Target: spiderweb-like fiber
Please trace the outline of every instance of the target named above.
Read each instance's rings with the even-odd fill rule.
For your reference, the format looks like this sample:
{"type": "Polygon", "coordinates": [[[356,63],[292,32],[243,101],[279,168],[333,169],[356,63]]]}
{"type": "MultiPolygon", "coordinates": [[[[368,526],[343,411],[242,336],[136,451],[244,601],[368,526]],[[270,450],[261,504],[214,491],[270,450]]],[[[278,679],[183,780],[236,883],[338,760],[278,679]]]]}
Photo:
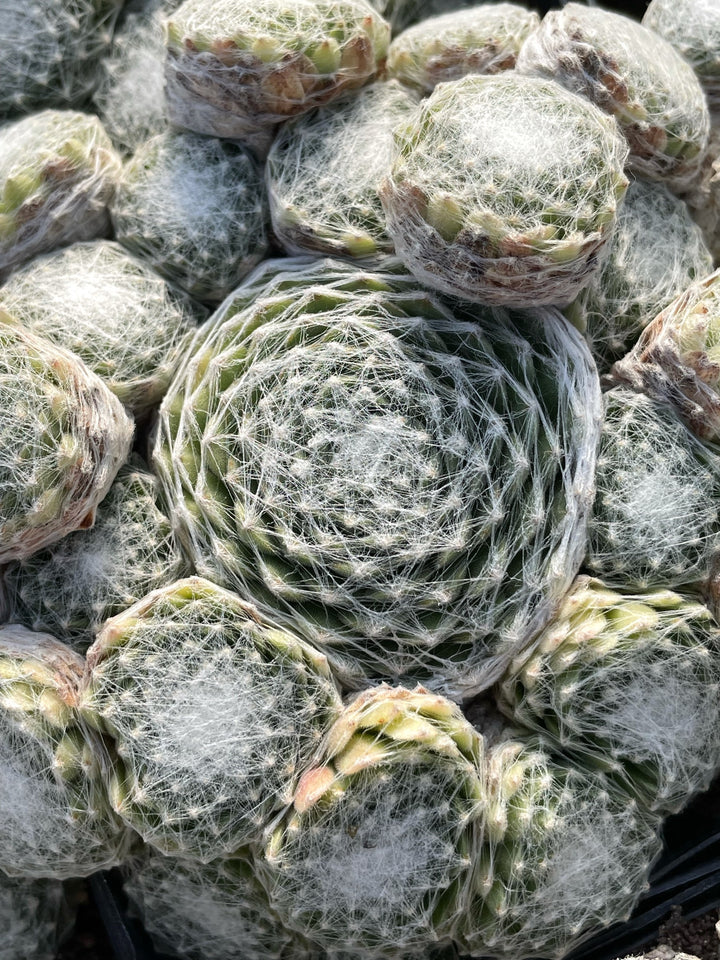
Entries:
{"type": "Polygon", "coordinates": [[[426,94],[430,94],[438,83],[456,80],[467,74],[494,74],[514,67],[519,50],[530,32],[538,27],[540,20],[537,14],[513,3],[490,3],[479,5],[468,10],[455,11],[426,19],[397,36],[390,45],[387,63],[387,71],[389,75],[426,94]]]}
{"type": "Polygon", "coordinates": [[[147,845],[138,856],[126,864],[124,888],[129,900],[132,913],[140,919],[158,951],[189,960],[320,960],[324,953],[284,927],[270,907],[267,895],[255,876],[253,860],[248,852],[241,850],[230,858],[205,864],[161,855],[147,845]]]}
{"type": "Polygon", "coordinates": [[[720,495],[720,458],[697,439],[674,414],[673,409],[644,395],[637,395],[628,390],[614,389],[604,395],[605,418],[596,471],[597,497],[588,527],[589,539],[586,567],[609,583],[624,590],[706,585],[714,577],[720,554],[720,519],[717,506],[720,495]]]}
{"type": "Polygon", "coordinates": [[[488,752],[488,802],[481,853],[474,862],[473,895],[458,942],[462,954],[508,958],[545,957],[557,960],[594,933],[628,917],[646,886],[648,874],[661,849],[659,818],[639,809],[630,795],[600,772],[578,767],[550,753],[546,741],[529,737],[498,744],[488,752]]]}
{"type": "Polygon", "coordinates": [[[77,711],[79,686],[85,666],[81,657],[49,635],[33,633],[16,624],[0,628],[0,870],[11,876],[65,878],[80,877],[119,864],[127,852],[130,836],[111,811],[100,774],[105,755],[99,736],[81,727],[77,711]]]}
{"type": "Polygon", "coordinates": [[[162,399],[183,351],[196,327],[196,316],[204,313],[178,292],[173,291],[150,267],[112,241],[96,241],[74,245],[35,261],[13,275],[0,290],[0,308],[5,309],[27,328],[76,354],[105,382],[113,393],[138,417],[145,414],[162,399]]]}
{"type": "Polygon", "coordinates": [[[694,223],[687,205],[660,183],[636,181],[631,183],[618,214],[617,226],[601,268],[568,311],[568,315],[585,332],[600,371],[605,372],[632,347],[641,332],[656,315],[694,280],[712,271],[712,259],[699,226],[694,223]]]}
{"type": "Polygon", "coordinates": [[[594,458],[600,430],[600,400],[596,369],[580,336],[553,311],[540,310],[520,314],[456,306],[453,312],[403,271],[368,273],[343,262],[299,260],[268,261],[237,291],[198,335],[163,404],[153,459],[172,515],[199,573],[225,583],[323,648],[349,685],[364,686],[368,677],[425,679],[432,688],[462,697],[492,684],[503,663],[547,620],[576,573],[585,547],[586,515],[594,495],[594,458]]]}
{"type": "Polygon", "coordinates": [[[119,401],[79,358],[22,328],[11,317],[0,310],[0,562],[26,558],[74,530],[92,526],[97,505],[106,494],[120,466],[128,456],[134,426],[119,401]]]}
{"type": "Polygon", "coordinates": [[[68,931],[69,911],[62,883],[58,880],[46,879],[9,878],[0,872],[0,927],[3,936],[0,942],[0,960],[55,960],[60,937],[68,931]]]}
{"type": "Polygon", "coordinates": [[[706,93],[711,114],[720,112],[720,8],[714,0],[651,0],[641,23],[662,36],[692,65],[706,93]]]}
{"type": "Polygon", "coordinates": [[[122,5],[122,0],[3,0],[0,16],[0,117],[19,112],[28,113],[39,107],[76,105],[82,102],[92,90],[97,80],[97,65],[100,58],[109,48],[115,19],[122,5]]]}
{"type": "Polygon", "coordinates": [[[716,263],[720,263],[720,127],[714,126],[711,131],[708,149],[702,165],[699,177],[694,181],[689,190],[682,194],[682,198],[687,204],[695,221],[702,229],[706,243],[716,263]]]}
{"type": "Polygon", "coordinates": [[[183,560],[169,520],[156,503],[156,479],[134,455],[128,464],[121,468],[108,494],[100,505],[94,526],[68,535],[49,549],[41,551],[19,563],[10,563],[2,570],[6,620],[20,623],[35,630],[48,632],[82,652],[89,646],[102,623],[142,598],[147,592],[169,584],[189,572],[187,563],[183,560]]]}
{"type": "Polygon", "coordinates": [[[121,162],[97,117],[71,111],[45,110],[32,116],[0,126],[0,281],[6,278],[11,271],[39,254],[70,243],[105,236],[110,225],[107,207],[113,195],[120,172],[121,162]]]}
{"type": "Polygon", "coordinates": [[[611,380],[647,393],[663,402],[671,403],[693,432],[701,438],[716,443],[720,442],[720,270],[691,284],[648,325],[632,350],[612,367],[611,380]]]}
{"type": "Polygon", "coordinates": [[[472,75],[437,87],[410,122],[396,129],[396,154],[390,175],[379,190],[387,218],[387,228],[399,256],[423,283],[451,294],[480,302],[514,306],[566,303],[574,299],[596,270],[599,254],[613,233],[617,207],[628,185],[623,170],[628,150],[613,120],[585,100],[550,81],[506,71],[496,76],[472,75]]]}
{"type": "Polygon", "coordinates": [[[710,125],[708,107],[702,87],[692,68],[668,42],[653,31],[620,14],[597,7],[568,3],[563,9],[549,12],[538,30],[529,37],[518,56],[517,68],[520,72],[538,74],[555,80],[574,92],[584,95],[616,118],[630,146],[629,166],[643,177],[665,181],[674,189],[684,188],[697,176],[708,141],[710,125]]]}
{"type": "Polygon", "coordinates": [[[269,816],[289,801],[303,763],[309,760],[342,705],[324,657],[293,635],[262,620],[255,608],[201,578],[188,578],[154,592],[106,624],[86,656],[88,666],[82,699],[85,716],[115,738],[118,757],[109,791],[116,811],[147,841],[166,853],[181,853],[206,862],[237,850],[240,845],[259,839],[269,816]]]}
{"type": "Polygon", "coordinates": [[[289,253],[317,252],[360,258],[392,252],[393,246],[385,228],[385,218],[378,194],[379,184],[389,172],[393,153],[392,131],[397,123],[409,117],[416,103],[416,98],[396,81],[375,84],[347,98],[312,112],[283,127],[274,142],[267,159],[266,178],[274,233],[289,253]]]}
{"type": "Polygon", "coordinates": [[[267,249],[267,200],[261,176],[250,154],[240,145],[187,133],[167,132],[151,139],[140,147],[125,167],[111,213],[118,241],[147,262],[164,277],[178,285],[199,301],[216,303],[223,299],[264,255],[267,249]]]}
{"type": "Polygon", "coordinates": [[[600,581],[580,576],[553,623],[541,634],[531,653],[519,656],[502,680],[500,705],[516,723],[549,735],[563,752],[579,763],[606,770],[620,778],[642,806],[665,815],[680,810],[694,794],[706,789],[720,768],[720,634],[707,607],[667,590],[633,595],[610,590],[600,581]]]}
{"type": "Polygon", "coordinates": [[[283,921],[325,948],[352,951],[352,955],[396,956],[449,935],[466,908],[475,835],[484,800],[481,768],[483,741],[453,704],[418,687],[413,691],[383,686],[364,693],[348,705],[332,729],[315,766],[306,771],[295,794],[293,805],[272,831],[258,870],[283,921]]]}
{"type": "Polygon", "coordinates": [[[476,5],[478,0],[369,0],[371,6],[378,10],[391,24],[394,35],[410,26],[428,17],[438,15],[476,5]]]}
{"type": "Polygon", "coordinates": [[[365,0],[259,0],[241,5],[233,0],[186,0],[166,23],[166,93],[169,115],[174,122],[195,132],[242,140],[261,153],[269,146],[275,124],[334,99],[346,90],[357,88],[372,78],[388,50],[390,27],[365,0]]]}

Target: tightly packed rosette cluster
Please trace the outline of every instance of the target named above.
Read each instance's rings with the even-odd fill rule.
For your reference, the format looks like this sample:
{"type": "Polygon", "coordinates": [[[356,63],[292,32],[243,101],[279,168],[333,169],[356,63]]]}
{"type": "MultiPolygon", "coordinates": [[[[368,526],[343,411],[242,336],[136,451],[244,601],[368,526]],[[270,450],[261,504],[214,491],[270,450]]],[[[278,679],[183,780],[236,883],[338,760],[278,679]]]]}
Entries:
{"type": "Polygon", "coordinates": [[[599,382],[586,345],[556,312],[539,309],[518,314],[442,303],[392,262],[384,272],[366,272],[341,261],[270,260],[237,290],[199,333],[162,405],[153,461],[183,542],[199,573],[232,588],[324,650],[346,683],[358,688],[372,677],[394,681],[410,678],[460,698],[492,683],[505,660],[550,616],[577,571],[585,549],[586,518],[594,496],[594,461],[600,426],[599,382]]]}

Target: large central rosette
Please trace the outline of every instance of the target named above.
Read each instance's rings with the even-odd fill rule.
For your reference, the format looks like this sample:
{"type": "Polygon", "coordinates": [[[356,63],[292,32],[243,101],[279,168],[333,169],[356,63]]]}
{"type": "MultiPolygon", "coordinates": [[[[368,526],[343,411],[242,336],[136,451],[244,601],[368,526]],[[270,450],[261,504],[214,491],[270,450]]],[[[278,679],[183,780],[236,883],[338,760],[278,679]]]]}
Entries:
{"type": "Polygon", "coordinates": [[[371,677],[397,681],[417,680],[452,697],[463,697],[494,682],[507,659],[549,619],[578,568],[585,548],[586,517],[594,492],[594,462],[601,418],[597,372],[581,339],[554,310],[514,313],[475,306],[449,305],[393,266],[374,274],[337,261],[270,260],[230,297],[198,335],[163,404],[154,458],[173,516],[199,573],[236,590],[322,648],[348,685],[362,685],[371,677]]]}

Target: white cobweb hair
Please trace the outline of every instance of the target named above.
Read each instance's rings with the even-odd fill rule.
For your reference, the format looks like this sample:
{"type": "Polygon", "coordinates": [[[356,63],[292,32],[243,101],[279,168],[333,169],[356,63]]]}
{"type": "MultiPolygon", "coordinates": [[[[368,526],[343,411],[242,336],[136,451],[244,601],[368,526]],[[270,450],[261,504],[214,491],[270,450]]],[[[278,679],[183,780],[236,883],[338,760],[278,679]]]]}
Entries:
{"type": "Polygon", "coordinates": [[[29,113],[39,107],[76,105],[82,103],[96,84],[98,60],[110,47],[114,22],[122,6],[122,0],[44,0],[35,3],[30,0],[2,0],[2,46],[0,50],[0,117],[16,113],[29,113]]]}
{"type": "Polygon", "coordinates": [[[0,928],[2,935],[0,942],[0,960],[55,960],[60,943],[70,931],[73,921],[73,912],[62,882],[54,879],[7,878],[0,870],[0,928]]]}
{"type": "Polygon", "coordinates": [[[179,853],[206,862],[230,854],[243,844],[258,841],[269,818],[288,801],[303,765],[313,753],[341,707],[339,694],[324,657],[294,635],[265,621],[253,606],[201,578],[187,578],[153,592],[121,614],[107,621],[87,655],[87,669],[82,697],[84,716],[115,739],[117,758],[110,776],[110,796],[116,810],[144,839],[166,853],[179,853]]]}
{"type": "Polygon", "coordinates": [[[525,39],[540,24],[540,18],[535,12],[513,3],[488,3],[427,18],[396,36],[389,48],[386,70],[389,75],[428,95],[438,83],[455,80],[469,73],[491,74],[514,68],[518,53],[525,39]]]}
{"type": "Polygon", "coordinates": [[[674,195],[662,184],[636,180],[631,183],[618,213],[617,226],[600,269],[566,313],[584,331],[601,373],[607,372],[611,364],[625,354],[652,319],[693,281],[712,271],[712,258],[699,227],[693,220],[686,204],[674,195]]]}
{"type": "Polygon", "coordinates": [[[597,495],[588,526],[588,551],[585,561],[586,568],[608,583],[622,589],[633,589],[689,587],[706,588],[713,582],[720,553],[720,523],[716,506],[720,493],[720,457],[696,438],[675,414],[672,408],[644,395],[616,388],[604,395],[605,417],[596,470],[597,495]]]}
{"type": "Polygon", "coordinates": [[[121,160],[97,117],[75,111],[47,109],[0,127],[0,277],[0,283],[14,269],[40,254],[71,243],[106,236],[110,226],[108,207],[121,172],[121,160]]]}
{"type": "Polygon", "coordinates": [[[78,713],[78,695],[84,667],[83,658],[49,635],[33,633],[18,625],[0,627],[0,870],[11,876],[65,879],[85,876],[121,863],[128,851],[132,836],[110,809],[101,771],[107,762],[104,746],[99,736],[86,728],[78,713]]]}
{"type": "Polygon", "coordinates": [[[478,0],[369,0],[371,6],[378,10],[391,23],[394,35],[415,23],[419,22],[426,18],[466,8],[476,4],[478,0]]]}
{"type": "Polygon", "coordinates": [[[2,574],[4,614],[6,620],[23,624],[31,629],[50,633],[83,653],[105,620],[132,605],[149,591],[170,583],[189,572],[189,565],[183,558],[169,519],[159,508],[157,500],[157,479],[134,454],[120,470],[109,492],[100,505],[92,528],[71,533],[48,549],[38,552],[21,562],[11,562],[4,567],[2,574]]]}
{"type": "Polygon", "coordinates": [[[120,244],[105,239],[88,243],[76,244],[38,259],[13,274],[0,290],[0,305],[27,328],[76,354],[107,384],[110,389],[136,417],[141,418],[162,399],[178,363],[204,311],[178,290],[174,290],[143,261],[127,252],[120,244]]]}
{"type": "Polygon", "coordinates": [[[621,781],[642,806],[664,815],[678,811],[697,793],[706,789],[720,769],[720,633],[707,606],[666,589],[638,594],[611,590],[598,580],[579,576],[554,621],[537,638],[531,651],[516,658],[498,687],[501,705],[515,723],[547,735],[564,754],[581,765],[603,769],[621,781]]]}
{"type": "Polygon", "coordinates": [[[165,278],[175,283],[199,301],[216,303],[223,299],[262,258],[268,247],[266,192],[257,166],[248,151],[239,144],[192,134],[168,131],[145,142],[125,166],[112,207],[112,217],[118,242],[147,262],[165,278]]]}
{"type": "Polygon", "coordinates": [[[392,242],[385,229],[385,219],[377,188],[389,171],[393,153],[392,129],[399,122],[409,117],[416,102],[415,97],[395,80],[375,84],[353,95],[312,112],[281,128],[268,155],[266,177],[273,229],[284,248],[290,253],[317,252],[360,258],[393,251],[392,242]]]}

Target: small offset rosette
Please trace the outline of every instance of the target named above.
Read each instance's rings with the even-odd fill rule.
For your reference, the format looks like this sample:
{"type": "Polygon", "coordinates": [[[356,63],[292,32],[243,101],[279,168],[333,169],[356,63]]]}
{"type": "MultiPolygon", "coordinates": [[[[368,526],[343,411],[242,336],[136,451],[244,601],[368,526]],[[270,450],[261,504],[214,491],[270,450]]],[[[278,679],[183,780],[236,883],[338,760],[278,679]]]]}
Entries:
{"type": "Polygon", "coordinates": [[[691,66],[663,37],[628,17],[599,7],[570,2],[561,9],[547,13],[539,29],[529,36],[519,55],[517,68],[520,72],[551,78],[576,93],[586,97],[603,110],[615,117],[630,146],[629,167],[645,178],[664,181],[675,190],[686,188],[697,176],[707,147],[710,128],[709,112],[703,89],[691,66]]]}
{"type": "Polygon", "coordinates": [[[539,26],[540,20],[536,13],[514,3],[483,3],[466,10],[458,10],[425,19],[396,36],[389,48],[387,64],[388,75],[427,95],[440,83],[459,79],[467,74],[493,74],[514,68],[518,53],[528,35],[539,26]]]}
{"type": "Polygon", "coordinates": [[[314,765],[303,774],[291,807],[269,833],[264,861],[258,861],[258,871],[283,922],[328,950],[358,955],[395,956],[449,938],[467,908],[479,818],[484,811],[483,741],[454,704],[419,687],[413,690],[383,686],[364,692],[351,702],[333,727],[314,765]]]}
{"type": "Polygon", "coordinates": [[[21,327],[12,317],[0,310],[0,563],[24,559],[75,530],[93,526],[96,509],[129,454],[134,426],[118,399],[78,357],[21,327]]]}
{"type": "Polygon", "coordinates": [[[162,405],[153,462],[182,541],[198,572],[236,591],[321,649],[349,687],[362,690],[371,678],[425,686],[460,699],[494,683],[510,657],[545,623],[576,575],[586,548],[586,520],[594,495],[595,454],[601,423],[599,380],[586,344],[555,310],[538,309],[521,313],[444,304],[392,261],[374,273],[344,261],[299,259],[268,261],[242,285],[200,331],[162,405]]]}
{"type": "Polygon", "coordinates": [[[393,129],[398,123],[408,119],[418,99],[396,81],[375,83],[350,97],[316,110],[283,127],[274,142],[267,159],[266,178],[274,233],[286,251],[299,254],[316,252],[359,259],[393,252],[393,244],[386,230],[384,214],[378,193],[379,186],[390,170],[393,154],[393,129]]]}
{"type": "Polygon", "coordinates": [[[79,356],[137,418],[144,417],[162,399],[182,354],[205,311],[176,289],[171,288],[143,261],[131,255],[115,242],[101,240],[71,246],[36,260],[14,273],[0,291],[0,309],[8,310],[24,327],[79,356]]]}
{"type": "Polygon", "coordinates": [[[551,81],[507,72],[494,76],[471,76],[438,86],[409,122],[396,128],[396,153],[391,172],[379,190],[396,252],[422,283],[450,294],[483,303],[520,307],[569,303],[590,280],[615,227],[617,209],[629,184],[623,170],[628,151],[615,123],[593,105],[551,81]]]}
{"type": "Polygon", "coordinates": [[[0,870],[11,876],[65,879],[84,876],[116,865],[124,859],[130,844],[130,834],[113,813],[103,784],[108,758],[101,738],[83,725],[78,710],[79,689],[84,669],[84,659],[49,635],[33,633],[18,625],[0,627],[0,870]]]}
{"type": "Polygon", "coordinates": [[[232,0],[186,0],[165,23],[166,49],[166,94],[170,118],[179,125],[199,133],[241,140],[261,153],[266,152],[278,123],[337,98],[342,92],[361,86],[374,77],[388,50],[390,27],[366,0],[258,0],[249,4],[239,4],[232,0]]]}
{"type": "Polygon", "coordinates": [[[169,519],[158,506],[158,480],[135,454],[120,470],[109,492],[100,505],[92,528],[71,533],[58,542],[22,561],[11,562],[3,568],[2,575],[6,620],[52,634],[82,653],[88,648],[105,620],[120,613],[152,590],[168,584],[191,571],[183,558],[169,519]]]}
{"type": "Polygon", "coordinates": [[[97,117],[72,111],[46,110],[28,117],[0,126],[0,281],[16,268],[39,254],[76,241],[95,239],[106,235],[110,227],[108,205],[114,193],[122,163],[97,117]]]}
{"type": "Polygon", "coordinates": [[[692,431],[703,440],[720,444],[720,269],[714,273],[693,283],[650,323],[632,350],[612,367],[611,378],[616,383],[626,385],[673,405],[692,431]]]}
{"type": "Polygon", "coordinates": [[[308,763],[342,706],[325,658],[293,635],[263,620],[253,606],[201,578],[189,578],[155,591],[123,613],[108,621],[88,653],[82,704],[86,719],[114,738],[118,757],[110,774],[109,791],[114,809],[147,841],[162,851],[209,862],[259,838],[271,815],[288,803],[304,764],[308,763]]]}
{"type": "Polygon", "coordinates": [[[457,939],[461,955],[502,958],[541,957],[559,960],[585,939],[617,922],[627,920],[648,884],[648,873],[661,851],[660,818],[639,808],[632,796],[600,771],[580,767],[553,753],[547,741],[535,736],[502,740],[487,751],[488,801],[481,852],[474,862],[471,901],[457,939]]]}
{"type": "Polygon", "coordinates": [[[325,956],[320,949],[284,927],[271,907],[267,894],[255,874],[254,858],[248,850],[239,850],[230,857],[204,864],[192,860],[165,856],[147,845],[123,867],[124,881],[123,889],[129,901],[130,913],[141,921],[158,953],[201,960],[321,960],[325,956]]]}
{"type": "Polygon", "coordinates": [[[638,594],[608,589],[601,581],[579,576],[553,623],[541,634],[530,653],[517,657],[500,684],[500,706],[515,723],[547,735],[563,753],[577,763],[606,771],[621,782],[643,808],[665,815],[679,810],[697,793],[706,789],[720,769],[720,633],[707,606],[666,589],[638,594]]]}

